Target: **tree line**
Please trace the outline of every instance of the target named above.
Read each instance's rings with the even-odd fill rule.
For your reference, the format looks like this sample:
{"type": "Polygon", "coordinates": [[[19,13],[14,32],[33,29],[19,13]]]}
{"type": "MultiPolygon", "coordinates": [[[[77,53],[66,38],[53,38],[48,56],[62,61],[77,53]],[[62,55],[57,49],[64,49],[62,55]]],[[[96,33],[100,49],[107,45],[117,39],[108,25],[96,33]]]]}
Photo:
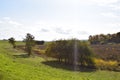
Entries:
{"type": "Polygon", "coordinates": [[[106,34],[93,35],[94,36],[90,35],[89,37],[89,40],[91,44],[101,44],[114,43],[120,43],[120,32],[112,34],[110,34],[104,35],[106,34]]]}

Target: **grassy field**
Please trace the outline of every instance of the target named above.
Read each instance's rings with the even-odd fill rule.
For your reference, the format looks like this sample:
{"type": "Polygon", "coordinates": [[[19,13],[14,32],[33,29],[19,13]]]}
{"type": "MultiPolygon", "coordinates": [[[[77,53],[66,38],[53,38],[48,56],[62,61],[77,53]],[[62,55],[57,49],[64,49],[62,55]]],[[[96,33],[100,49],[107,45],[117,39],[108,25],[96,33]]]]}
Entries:
{"type": "MultiPolygon", "coordinates": [[[[64,65],[65,64],[60,64],[56,62],[52,61],[46,61],[44,58],[36,56],[27,57],[25,52],[24,52],[20,50],[13,49],[11,45],[6,41],[0,41],[0,80],[120,80],[120,72],[106,71],[99,71],[101,70],[95,71],[75,71],[69,70],[69,67],[64,65]]],[[[23,44],[24,43],[18,42],[17,45],[23,44]]]]}

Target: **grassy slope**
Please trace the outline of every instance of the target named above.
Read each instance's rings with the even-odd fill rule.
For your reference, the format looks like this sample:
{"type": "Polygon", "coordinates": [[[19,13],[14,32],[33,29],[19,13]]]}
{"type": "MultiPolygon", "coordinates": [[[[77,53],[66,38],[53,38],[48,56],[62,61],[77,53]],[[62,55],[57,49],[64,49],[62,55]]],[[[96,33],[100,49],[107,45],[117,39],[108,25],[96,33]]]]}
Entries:
{"type": "MultiPolygon", "coordinates": [[[[46,61],[42,58],[38,57],[34,57],[24,58],[19,56],[19,55],[24,54],[25,54],[24,52],[12,49],[11,45],[10,45],[5,41],[0,41],[0,80],[119,80],[120,78],[120,72],[101,71],[91,72],[75,72],[64,69],[57,68],[47,65],[43,64],[42,62],[46,61]]],[[[18,44],[20,44],[19,42],[18,44]]]]}

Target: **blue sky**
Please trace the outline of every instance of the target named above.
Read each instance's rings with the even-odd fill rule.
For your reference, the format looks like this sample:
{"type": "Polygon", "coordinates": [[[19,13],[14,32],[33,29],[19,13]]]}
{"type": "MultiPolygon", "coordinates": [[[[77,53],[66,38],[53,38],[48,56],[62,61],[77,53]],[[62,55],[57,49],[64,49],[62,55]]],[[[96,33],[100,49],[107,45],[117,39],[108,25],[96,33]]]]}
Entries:
{"type": "Polygon", "coordinates": [[[111,33],[115,33],[120,31],[120,0],[0,0],[0,39],[7,39],[11,37],[13,37],[18,40],[23,40],[21,39],[25,38],[26,33],[30,33],[35,36],[35,39],[40,40],[47,40],[47,41],[59,39],[66,39],[73,38],[84,39],[88,39],[89,34],[90,35],[101,34],[101,33],[106,34],[111,33]]]}

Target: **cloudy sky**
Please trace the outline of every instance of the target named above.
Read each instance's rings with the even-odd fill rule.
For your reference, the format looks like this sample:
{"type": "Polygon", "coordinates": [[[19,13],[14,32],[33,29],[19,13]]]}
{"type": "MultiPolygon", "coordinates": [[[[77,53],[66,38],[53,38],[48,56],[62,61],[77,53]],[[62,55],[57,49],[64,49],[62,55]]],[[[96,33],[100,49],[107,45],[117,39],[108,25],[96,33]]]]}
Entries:
{"type": "Polygon", "coordinates": [[[18,40],[23,40],[21,39],[25,38],[26,33],[30,33],[35,36],[35,39],[40,40],[47,40],[47,41],[59,39],[66,39],[73,38],[84,39],[88,39],[88,36],[91,35],[105,33],[103,34],[111,33],[115,33],[120,31],[120,0],[0,0],[0,39],[7,39],[11,37],[13,37],[18,40]]]}

